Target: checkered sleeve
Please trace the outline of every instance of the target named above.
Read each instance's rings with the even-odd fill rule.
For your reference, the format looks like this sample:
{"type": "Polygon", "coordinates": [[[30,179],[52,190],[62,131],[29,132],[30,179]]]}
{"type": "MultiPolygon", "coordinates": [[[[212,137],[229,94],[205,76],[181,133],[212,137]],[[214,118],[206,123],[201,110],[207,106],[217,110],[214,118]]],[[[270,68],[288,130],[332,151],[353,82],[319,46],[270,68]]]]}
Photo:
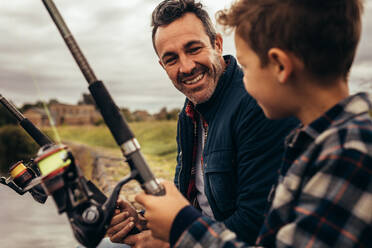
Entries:
{"type": "Polygon", "coordinates": [[[221,222],[216,222],[207,217],[203,216],[195,221],[181,236],[178,241],[174,246],[178,248],[185,247],[216,247],[231,248],[250,247],[241,242],[237,241],[235,233],[226,228],[226,226],[221,222]]]}
{"type": "Polygon", "coordinates": [[[278,230],[276,237],[276,247],[370,247],[372,241],[371,237],[372,231],[372,161],[370,155],[352,148],[345,149],[345,146],[359,145],[358,144],[346,143],[344,147],[330,147],[335,151],[321,153],[317,159],[316,163],[309,167],[306,173],[311,175],[310,179],[304,183],[302,190],[297,203],[294,203],[293,222],[286,224],[278,230]]]}
{"type": "MultiPolygon", "coordinates": [[[[372,243],[372,170],[371,145],[372,137],[360,135],[357,139],[347,139],[349,134],[339,130],[338,135],[332,135],[332,139],[321,145],[309,157],[305,156],[299,158],[306,160],[306,168],[301,175],[290,174],[285,176],[292,179],[290,184],[295,185],[295,191],[298,195],[294,201],[288,202],[279,200],[288,197],[279,191],[275,196],[272,208],[269,214],[269,219],[281,222],[280,218],[286,218],[285,222],[276,229],[267,230],[266,234],[272,238],[258,240],[258,244],[269,247],[370,247],[372,243]],[[280,202],[287,202],[281,206],[280,202]]],[[[215,222],[205,217],[200,217],[184,232],[174,247],[250,247],[246,244],[237,241],[235,234],[230,231],[221,223],[215,222]]]]}
{"type": "Polygon", "coordinates": [[[324,138],[320,137],[312,153],[306,154],[299,159],[306,164],[305,170],[300,173],[296,174],[296,168],[301,162],[293,163],[294,170],[285,177],[292,180],[286,182],[287,189],[296,188],[293,192],[297,192],[298,196],[292,201],[285,201],[288,195],[278,187],[270,215],[271,223],[280,222],[278,218],[286,218],[285,224],[276,228],[267,229],[265,233],[270,239],[260,235],[260,244],[279,247],[370,247],[372,243],[372,175],[371,140],[372,142],[371,130],[352,129],[354,130],[340,129],[324,138]],[[286,203],[281,206],[280,202],[286,203]]]}

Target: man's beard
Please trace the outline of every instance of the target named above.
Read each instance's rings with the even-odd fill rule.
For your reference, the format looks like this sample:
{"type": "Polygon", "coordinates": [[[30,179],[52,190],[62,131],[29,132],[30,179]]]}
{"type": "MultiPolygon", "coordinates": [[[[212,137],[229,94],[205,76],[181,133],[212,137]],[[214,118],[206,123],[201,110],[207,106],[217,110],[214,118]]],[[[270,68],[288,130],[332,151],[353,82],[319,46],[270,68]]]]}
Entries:
{"type": "Polygon", "coordinates": [[[194,105],[203,103],[209,100],[213,94],[217,86],[218,81],[221,76],[223,72],[223,65],[220,60],[218,55],[215,55],[214,59],[214,63],[212,64],[212,68],[199,64],[194,68],[190,74],[186,75],[180,75],[177,79],[177,84],[175,84],[176,88],[184,94],[194,105]],[[206,78],[201,80],[207,80],[201,86],[191,90],[187,89],[183,84],[182,81],[184,77],[193,75],[198,73],[204,73],[206,78]],[[201,97],[196,94],[194,94],[201,90],[205,91],[201,97]]]}

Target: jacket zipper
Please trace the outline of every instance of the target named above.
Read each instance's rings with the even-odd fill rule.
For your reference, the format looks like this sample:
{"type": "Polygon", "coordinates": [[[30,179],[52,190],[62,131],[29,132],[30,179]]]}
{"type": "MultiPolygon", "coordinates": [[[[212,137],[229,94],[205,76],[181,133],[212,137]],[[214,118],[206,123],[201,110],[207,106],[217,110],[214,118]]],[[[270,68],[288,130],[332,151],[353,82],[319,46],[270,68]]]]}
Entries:
{"type": "Polygon", "coordinates": [[[208,133],[208,127],[207,125],[204,129],[204,120],[202,120],[203,129],[204,133],[204,137],[202,138],[204,138],[203,142],[204,144],[202,152],[202,162],[201,164],[203,176],[204,178],[204,168],[206,164],[204,164],[204,158],[203,160],[204,154],[203,156],[204,152],[204,148],[206,144],[208,133]]]}
{"type": "MultiPolygon", "coordinates": [[[[180,192],[182,192],[181,189],[181,183],[180,178],[183,166],[183,158],[182,145],[181,128],[181,123],[179,129],[180,145],[180,151],[179,155],[180,159],[180,170],[178,176],[178,183],[180,192]]],[[[180,114],[179,117],[180,119],[180,114]]]]}

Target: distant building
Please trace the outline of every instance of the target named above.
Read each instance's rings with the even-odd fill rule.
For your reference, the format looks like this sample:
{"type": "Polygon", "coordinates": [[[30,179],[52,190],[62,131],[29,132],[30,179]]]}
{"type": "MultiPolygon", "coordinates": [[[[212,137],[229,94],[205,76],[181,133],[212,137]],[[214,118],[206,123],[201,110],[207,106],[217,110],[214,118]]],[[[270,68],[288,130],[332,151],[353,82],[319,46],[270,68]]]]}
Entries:
{"type": "Polygon", "coordinates": [[[35,125],[38,126],[49,126],[50,124],[48,117],[44,110],[40,108],[31,108],[23,113],[25,117],[35,125]]]}
{"type": "MultiPolygon", "coordinates": [[[[93,125],[98,122],[101,118],[100,113],[95,109],[94,105],[72,105],[57,103],[50,105],[49,110],[52,117],[56,125],[93,125]]],[[[37,108],[33,108],[28,110],[24,113],[25,117],[26,117],[37,126],[49,126],[50,124],[47,115],[43,109],[37,108]]]]}

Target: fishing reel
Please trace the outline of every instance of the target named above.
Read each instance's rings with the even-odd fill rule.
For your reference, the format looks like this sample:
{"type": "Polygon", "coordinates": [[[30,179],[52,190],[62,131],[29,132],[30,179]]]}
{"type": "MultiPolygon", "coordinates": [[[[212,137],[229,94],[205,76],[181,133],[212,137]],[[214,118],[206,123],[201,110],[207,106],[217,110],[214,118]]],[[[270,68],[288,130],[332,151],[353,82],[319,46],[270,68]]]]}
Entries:
{"type": "Polygon", "coordinates": [[[42,204],[45,203],[48,197],[44,190],[40,184],[34,184],[33,182],[37,181],[41,174],[33,160],[28,163],[24,164],[22,160],[14,164],[10,167],[9,172],[10,176],[8,178],[2,177],[0,179],[0,183],[5,185],[9,187],[20,195],[24,195],[28,191],[36,201],[42,204]],[[29,187],[30,185],[34,185],[33,187],[29,187]]]}
{"type": "Polygon", "coordinates": [[[126,183],[135,178],[139,173],[133,172],[117,184],[109,198],[108,198],[92,183],[83,176],[72,154],[65,145],[53,145],[51,146],[43,147],[41,152],[35,160],[36,163],[41,173],[41,184],[47,194],[52,196],[56,204],[59,214],[66,212],[69,221],[76,239],[82,244],[87,247],[96,247],[105,235],[110,223],[115,210],[121,187],[126,183]]]}

